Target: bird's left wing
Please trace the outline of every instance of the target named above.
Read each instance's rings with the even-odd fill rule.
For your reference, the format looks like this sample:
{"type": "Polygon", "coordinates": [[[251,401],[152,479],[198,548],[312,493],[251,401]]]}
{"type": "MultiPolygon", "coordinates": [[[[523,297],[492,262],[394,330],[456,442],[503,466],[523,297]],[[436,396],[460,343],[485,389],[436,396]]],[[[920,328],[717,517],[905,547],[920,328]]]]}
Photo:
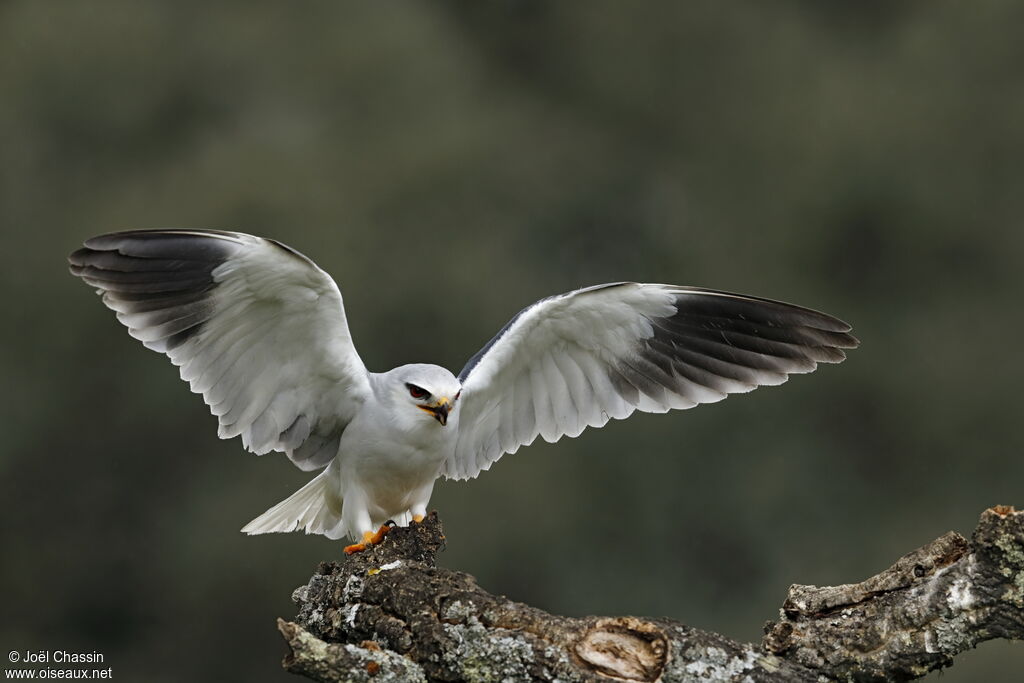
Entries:
{"type": "Polygon", "coordinates": [[[303,471],[323,467],[335,457],[342,432],[370,391],[367,372],[352,343],[339,290],[332,279],[305,256],[277,242],[240,233],[202,230],[125,231],[93,238],[69,257],[71,272],[95,288],[131,334],[148,348],[167,354],[195,393],[201,393],[219,422],[219,437],[229,438],[240,435],[246,448],[257,454],[281,450],[303,471]]]}
{"type": "Polygon", "coordinates": [[[583,289],[539,301],[516,315],[461,371],[462,390],[459,402],[459,434],[455,450],[441,472],[451,479],[473,478],[499,458],[533,442],[538,435],[550,443],[636,412],[665,412],[720,400],[730,394],[785,382],[789,374],[812,372],[818,362],[837,363],[845,358],[844,350],[858,346],[848,324],[820,312],[779,302],[713,290],[657,284],[617,283],[583,289]]]}

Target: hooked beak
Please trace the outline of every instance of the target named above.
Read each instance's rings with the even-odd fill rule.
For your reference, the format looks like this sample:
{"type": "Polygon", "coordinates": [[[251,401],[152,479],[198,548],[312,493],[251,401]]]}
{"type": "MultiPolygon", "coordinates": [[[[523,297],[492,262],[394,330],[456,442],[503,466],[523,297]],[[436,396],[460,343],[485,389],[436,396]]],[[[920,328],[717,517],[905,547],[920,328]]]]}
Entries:
{"type": "Polygon", "coordinates": [[[418,407],[423,410],[432,414],[442,426],[446,425],[448,416],[451,408],[451,403],[447,397],[441,397],[438,401],[432,404],[418,407]]]}

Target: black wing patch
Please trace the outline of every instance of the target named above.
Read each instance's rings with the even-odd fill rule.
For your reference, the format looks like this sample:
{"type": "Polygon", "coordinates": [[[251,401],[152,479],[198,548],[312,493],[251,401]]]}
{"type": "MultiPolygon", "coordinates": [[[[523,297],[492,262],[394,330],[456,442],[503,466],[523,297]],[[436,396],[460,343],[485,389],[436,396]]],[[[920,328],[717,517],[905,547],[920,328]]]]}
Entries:
{"type": "Polygon", "coordinates": [[[608,370],[609,379],[626,400],[636,405],[642,392],[656,401],[663,401],[666,389],[700,403],[707,400],[707,389],[723,397],[730,393],[749,391],[761,385],[783,383],[789,374],[812,372],[819,362],[838,363],[846,358],[845,349],[857,348],[859,341],[849,332],[850,326],[837,318],[805,308],[770,300],[697,289],[676,294],[677,312],[672,316],[652,319],[654,336],[638,341],[635,356],[618,359],[608,370]]]}

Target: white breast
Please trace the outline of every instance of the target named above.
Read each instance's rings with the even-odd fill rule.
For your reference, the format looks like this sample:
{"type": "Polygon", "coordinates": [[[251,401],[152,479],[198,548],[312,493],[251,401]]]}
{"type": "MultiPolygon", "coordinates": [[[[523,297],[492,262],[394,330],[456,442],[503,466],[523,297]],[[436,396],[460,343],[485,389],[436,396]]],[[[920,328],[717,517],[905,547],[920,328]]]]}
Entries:
{"type": "Polygon", "coordinates": [[[458,432],[458,420],[455,416],[444,426],[420,412],[414,413],[415,408],[411,406],[408,414],[399,417],[375,410],[373,406],[369,406],[347,427],[341,439],[338,459],[343,497],[351,487],[356,487],[366,496],[371,516],[375,518],[394,518],[409,509],[418,493],[425,487],[430,487],[438,477],[442,465],[454,450],[458,432]]]}

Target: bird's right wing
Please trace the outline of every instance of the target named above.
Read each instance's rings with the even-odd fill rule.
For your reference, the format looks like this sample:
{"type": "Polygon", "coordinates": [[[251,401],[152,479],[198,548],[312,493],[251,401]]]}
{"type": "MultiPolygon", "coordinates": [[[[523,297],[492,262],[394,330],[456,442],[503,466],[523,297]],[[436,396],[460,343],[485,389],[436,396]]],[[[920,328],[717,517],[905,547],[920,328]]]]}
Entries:
{"type": "Polygon", "coordinates": [[[512,453],[540,436],[550,443],[636,412],[665,412],[720,400],[727,395],[785,382],[790,374],[812,372],[820,362],[835,363],[845,359],[844,350],[858,345],[845,322],[817,311],[765,299],[699,288],[654,284],[618,283],[596,286],[541,300],[519,313],[462,369],[458,442],[441,473],[452,479],[473,478],[505,453],[512,453]]]}
{"type": "Polygon", "coordinates": [[[103,301],[146,347],[167,354],[195,393],[201,393],[220,423],[218,434],[222,439],[241,435],[245,447],[256,454],[283,451],[303,471],[323,467],[335,457],[342,432],[370,391],[367,372],[352,343],[340,293],[333,279],[306,257],[275,241],[239,233],[201,230],[124,231],[90,239],[69,257],[70,271],[98,290],[103,301]]]}

